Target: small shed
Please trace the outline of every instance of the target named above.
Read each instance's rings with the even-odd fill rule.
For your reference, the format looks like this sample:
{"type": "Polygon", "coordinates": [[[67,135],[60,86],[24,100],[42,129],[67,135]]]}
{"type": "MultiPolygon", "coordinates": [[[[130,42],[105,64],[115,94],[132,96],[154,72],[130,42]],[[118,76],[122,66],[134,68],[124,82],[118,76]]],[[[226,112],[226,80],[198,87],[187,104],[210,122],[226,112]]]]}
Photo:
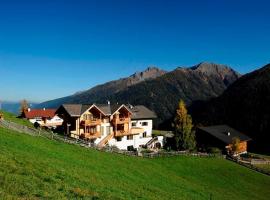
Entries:
{"type": "Polygon", "coordinates": [[[199,127],[197,131],[196,132],[196,138],[199,146],[204,148],[211,147],[216,147],[221,149],[229,153],[232,152],[232,146],[233,138],[238,138],[240,141],[238,154],[246,153],[248,148],[248,143],[251,139],[251,138],[242,133],[227,125],[214,125],[216,126],[199,127]]]}

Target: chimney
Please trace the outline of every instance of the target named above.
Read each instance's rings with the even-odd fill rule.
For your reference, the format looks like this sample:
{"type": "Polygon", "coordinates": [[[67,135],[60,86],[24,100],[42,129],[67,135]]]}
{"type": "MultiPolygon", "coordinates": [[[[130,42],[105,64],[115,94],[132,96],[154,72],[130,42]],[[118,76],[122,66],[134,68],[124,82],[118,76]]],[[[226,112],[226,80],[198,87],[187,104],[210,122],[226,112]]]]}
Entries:
{"type": "Polygon", "coordinates": [[[30,112],[31,110],[31,108],[28,108],[27,111],[30,112]]]}

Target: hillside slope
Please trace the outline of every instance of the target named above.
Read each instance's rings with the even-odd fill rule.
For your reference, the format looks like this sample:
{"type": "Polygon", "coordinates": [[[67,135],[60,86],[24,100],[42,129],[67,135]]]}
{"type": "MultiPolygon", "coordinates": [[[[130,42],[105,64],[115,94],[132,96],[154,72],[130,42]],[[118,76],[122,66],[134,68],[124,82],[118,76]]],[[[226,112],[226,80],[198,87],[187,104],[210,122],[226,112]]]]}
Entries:
{"type": "MultiPolygon", "coordinates": [[[[230,68],[224,65],[219,65],[211,63],[202,63],[190,68],[178,68],[173,71],[162,74],[161,72],[157,76],[145,79],[135,84],[120,84],[121,80],[110,82],[93,88],[79,94],[60,99],[55,100],[41,104],[40,107],[56,107],[63,103],[104,103],[108,100],[114,103],[128,103],[136,105],[144,105],[157,113],[158,117],[158,123],[162,123],[171,118],[174,114],[177,104],[180,99],[184,99],[189,104],[196,100],[206,100],[213,97],[217,97],[219,95],[232,83],[237,80],[240,75],[230,68]]],[[[155,72],[159,72],[157,68],[155,72]]]]}
{"type": "Polygon", "coordinates": [[[250,200],[248,199],[266,200],[270,198],[270,177],[250,170],[229,161],[217,158],[200,158],[183,156],[153,159],[145,159],[95,151],[68,144],[53,141],[38,137],[33,137],[26,135],[20,134],[0,128],[0,146],[1,150],[0,159],[0,199],[15,199],[19,198],[30,199],[67,199],[142,199],[210,199],[241,199],[250,200]]]}
{"type": "Polygon", "coordinates": [[[270,154],[270,147],[269,143],[270,139],[270,63],[262,68],[251,73],[245,75],[236,81],[219,97],[207,102],[198,102],[191,107],[193,119],[198,123],[205,124],[221,124],[226,123],[247,134],[254,140],[253,145],[254,143],[253,149],[265,152],[270,154]]]}

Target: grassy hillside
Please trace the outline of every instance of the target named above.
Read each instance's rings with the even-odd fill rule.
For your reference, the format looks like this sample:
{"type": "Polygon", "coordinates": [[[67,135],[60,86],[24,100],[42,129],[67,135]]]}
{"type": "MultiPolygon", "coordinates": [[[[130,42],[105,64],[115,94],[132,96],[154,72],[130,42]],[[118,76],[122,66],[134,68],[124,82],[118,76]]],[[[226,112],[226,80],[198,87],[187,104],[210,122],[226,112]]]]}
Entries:
{"type": "Polygon", "coordinates": [[[29,120],[18,118],[15,114],[1,110],[0,113],[2,113],[4,115],[4,119],[10,121],[26,126],[31,127],[33,127],[33,124],[28,121],[29,120]]]}
{"type": "Polygon", "coordinates": [[[62,199],[67,198],[106,199],[209,199],[211,194],[213,199],[270,199],[270,177],[250,170],[231,162],[217,158],[201,158],[181,156],[177,157],[150,159],[146,159],[106,153],[48,140],[47,139],[20,134],[15,132],[0,128],[0,199],[7,199],[20,197],[29,199],[44,198],[62,199]]]}

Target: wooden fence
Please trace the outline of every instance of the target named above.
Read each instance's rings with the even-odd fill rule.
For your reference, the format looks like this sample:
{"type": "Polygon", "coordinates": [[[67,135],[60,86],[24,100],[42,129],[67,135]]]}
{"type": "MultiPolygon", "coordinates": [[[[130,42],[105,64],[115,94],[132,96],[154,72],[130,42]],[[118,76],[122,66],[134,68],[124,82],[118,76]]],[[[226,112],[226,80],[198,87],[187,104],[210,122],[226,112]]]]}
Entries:
{"type": "Polygon", "coordinates": [[[227,159],[241,165],[256,171],[270,176],[270,172],[261,168],[254,166],[256,165],[251,164],[251,162],[241,161],[243,160],[235,158],[228,156],[226,156],[226,160],[227,159]]]}

